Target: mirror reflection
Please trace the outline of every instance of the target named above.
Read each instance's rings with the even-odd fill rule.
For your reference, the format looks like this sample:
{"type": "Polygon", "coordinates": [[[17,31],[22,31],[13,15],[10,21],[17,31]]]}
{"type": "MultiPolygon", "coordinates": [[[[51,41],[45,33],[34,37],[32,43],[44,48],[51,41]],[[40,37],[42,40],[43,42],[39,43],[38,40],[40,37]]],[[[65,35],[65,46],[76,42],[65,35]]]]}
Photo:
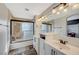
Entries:
{"type": "Polygon", "coordinates": [[[70,37],[75,37],[79,38],[79,15],[74,15],[67,18],[67,35],[70,37]]]}
{"type": "MultiPolygon", "coordinates": [[[[54,32],[60,35],[66,36],[69,37],[79,38],[79,4],[66,4],[64,5],[65,6],[61,5],[60,6],[53,9],[52,8],[52,13],[51,11],[47,14],[46,14],[43,16],[41,18],[42,23],[45,22],[51,24],[51,31],[50,32],[53,32],[54,34],[54,32]],[[60,7],[62,6],[62,10],[60,7]],[[60,11],[60,9],[61,9],[61,10],[60,11]]],[[[50,31],[46,31],[48,32],[50,31]]]]}
{"type": "Polygon", "coordinates": [[[41,28],[41,33],[45,33],[53,31],[52,30],[52,24],[44,23],[42,23],[41,28]]]}

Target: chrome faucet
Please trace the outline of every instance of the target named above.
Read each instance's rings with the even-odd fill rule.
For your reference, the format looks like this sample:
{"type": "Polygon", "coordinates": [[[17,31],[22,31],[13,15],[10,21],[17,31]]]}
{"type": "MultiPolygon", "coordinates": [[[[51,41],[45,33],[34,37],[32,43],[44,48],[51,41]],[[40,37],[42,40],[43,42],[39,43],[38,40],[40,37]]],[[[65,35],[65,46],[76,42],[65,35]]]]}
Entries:
{"type": "Polygon", "coordinates": [[[60,43],[64,44],[68,43],[68,41],[64,41],[60,39],[60,41],[59,39],[60,43]]]}

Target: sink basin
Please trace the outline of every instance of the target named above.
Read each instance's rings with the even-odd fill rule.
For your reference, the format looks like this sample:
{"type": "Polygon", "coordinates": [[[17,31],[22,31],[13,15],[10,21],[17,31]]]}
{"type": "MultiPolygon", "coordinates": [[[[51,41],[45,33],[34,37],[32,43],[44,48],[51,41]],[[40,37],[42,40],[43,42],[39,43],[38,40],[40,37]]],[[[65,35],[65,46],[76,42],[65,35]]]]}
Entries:
{"type": "Polygon", "coordinates": [[[69,46],[65,44],[66,45],[59,43],[55,43],[59,49],[64,50],[70,50],[70,47],[69,46]]]}
{"type": "Polygon", "coordinates": [[[71,50],[71,46],[67,44],[63,44],[58,41],[54,40],[52,41],[48,41],[51,43],[53,43],[51,44],[57,48],[57,49],[61,50],[65,50],[66,51],[71,50]]]}
{"type": "Polygon", "coordinates": [[[61,43],[57,40],[46,40],[45,42],[51,46],[54,48],[52,49],[55,49],[67,55],[79,55],[79,47],[77,47],[68,43],[64,44],[61,43]]]}
{"type": "Polygon", "coordinates": [[[62,49],[66,50],[70,50],[69,46],[63,44],[59,44],[59,48],[62,49]]]}

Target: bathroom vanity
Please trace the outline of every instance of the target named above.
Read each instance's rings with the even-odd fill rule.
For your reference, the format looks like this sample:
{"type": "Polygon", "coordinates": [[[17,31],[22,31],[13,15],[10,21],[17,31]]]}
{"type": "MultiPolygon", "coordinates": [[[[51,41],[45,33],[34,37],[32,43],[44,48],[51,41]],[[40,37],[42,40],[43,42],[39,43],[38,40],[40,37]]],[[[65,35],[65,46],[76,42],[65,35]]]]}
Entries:
{"type": "Polygon", "coordinates": [[[63,55],[65,54],[61,52],[57,49],[54,49],[56,48],[51,45],[52,40],[51,42],[49,41],[43,40],[45,39],[40,38],[40,55],[63,55]]]}
{"type": "Polygon", "coordinates": [[[40,53],[38,54],[43,55],[63,55],[65,54],[56,49],[51,45],[50,44],[52,41],[51,42],[46,40],[46,36],[47,35],[44,34],[40,35],[40,53]]]}
{"type": "MultiPolygon", "coordinates": [[[[51,35],[50,36],[46,35],[46,39],[44,39],[40,38],[40,55],[79,55],[79,47],[71,44],[68,42],[65,44],[63,44],[60,42],[61,41],[57,39],[51,35]],[[49,39],[48,40],[48,38],[49,38],[49,39]]],[[[59,35],[58,37],[60,38],[59,35]]],[[[64,36],[63,38],[65,38],[64,36]]],[[[56,35],[56,37],[57,37],[57,36],[56,35]]]]}
{"type": "Polygon", "coordinates": [[[60,43],[58,43],[55,41],[46,41],[44,42],[53,48],[49,50],[51,50],[51,54],[56,55],[65,55],[63,54],[68,55],[78,55],[79,53],[79,47],[77,47],[67,44],[69,45],[64,45],[60,43]]]}

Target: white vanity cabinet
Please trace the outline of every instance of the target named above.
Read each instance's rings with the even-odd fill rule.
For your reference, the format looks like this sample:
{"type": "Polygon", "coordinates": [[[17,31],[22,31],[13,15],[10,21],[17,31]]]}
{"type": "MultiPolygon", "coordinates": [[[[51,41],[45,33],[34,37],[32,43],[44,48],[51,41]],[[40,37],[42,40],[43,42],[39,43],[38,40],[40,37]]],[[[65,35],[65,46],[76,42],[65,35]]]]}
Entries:
{"type": "Polygon", "coordinates": [[[64,55],[64,53],[63,53],[51,46],[45,42],[45,40],[40,38],[40,48],[39,46],[40,50],[39,49],[40,53],[38,54],[43,55],[64,55]]]}
{"type": "Polygon", "coordinates": [[[40,55],[45,55],[45,43],[44,39],[41,39],[40,37],[40,55]]]}
{"type": "Polygon", "coordinates": [[[46,43],[45,44],[45,40],[40,38],[40,55],[51,55],[51,53],[52,47],[46,43]]]}
{"type": "Polygon", "coordinates": [[[40,39],[34,36],[33,39],[33,46],[37,52],[38,55],[39,53],[39,49],[40,45],[39,47],[39,41],[38,40],[40,39]]]}
{"type": "Polygon", "coordinates": [[[52,47],[46,43],[45,44],[45,55],[51,55],[51,53],[52,47]]]}

